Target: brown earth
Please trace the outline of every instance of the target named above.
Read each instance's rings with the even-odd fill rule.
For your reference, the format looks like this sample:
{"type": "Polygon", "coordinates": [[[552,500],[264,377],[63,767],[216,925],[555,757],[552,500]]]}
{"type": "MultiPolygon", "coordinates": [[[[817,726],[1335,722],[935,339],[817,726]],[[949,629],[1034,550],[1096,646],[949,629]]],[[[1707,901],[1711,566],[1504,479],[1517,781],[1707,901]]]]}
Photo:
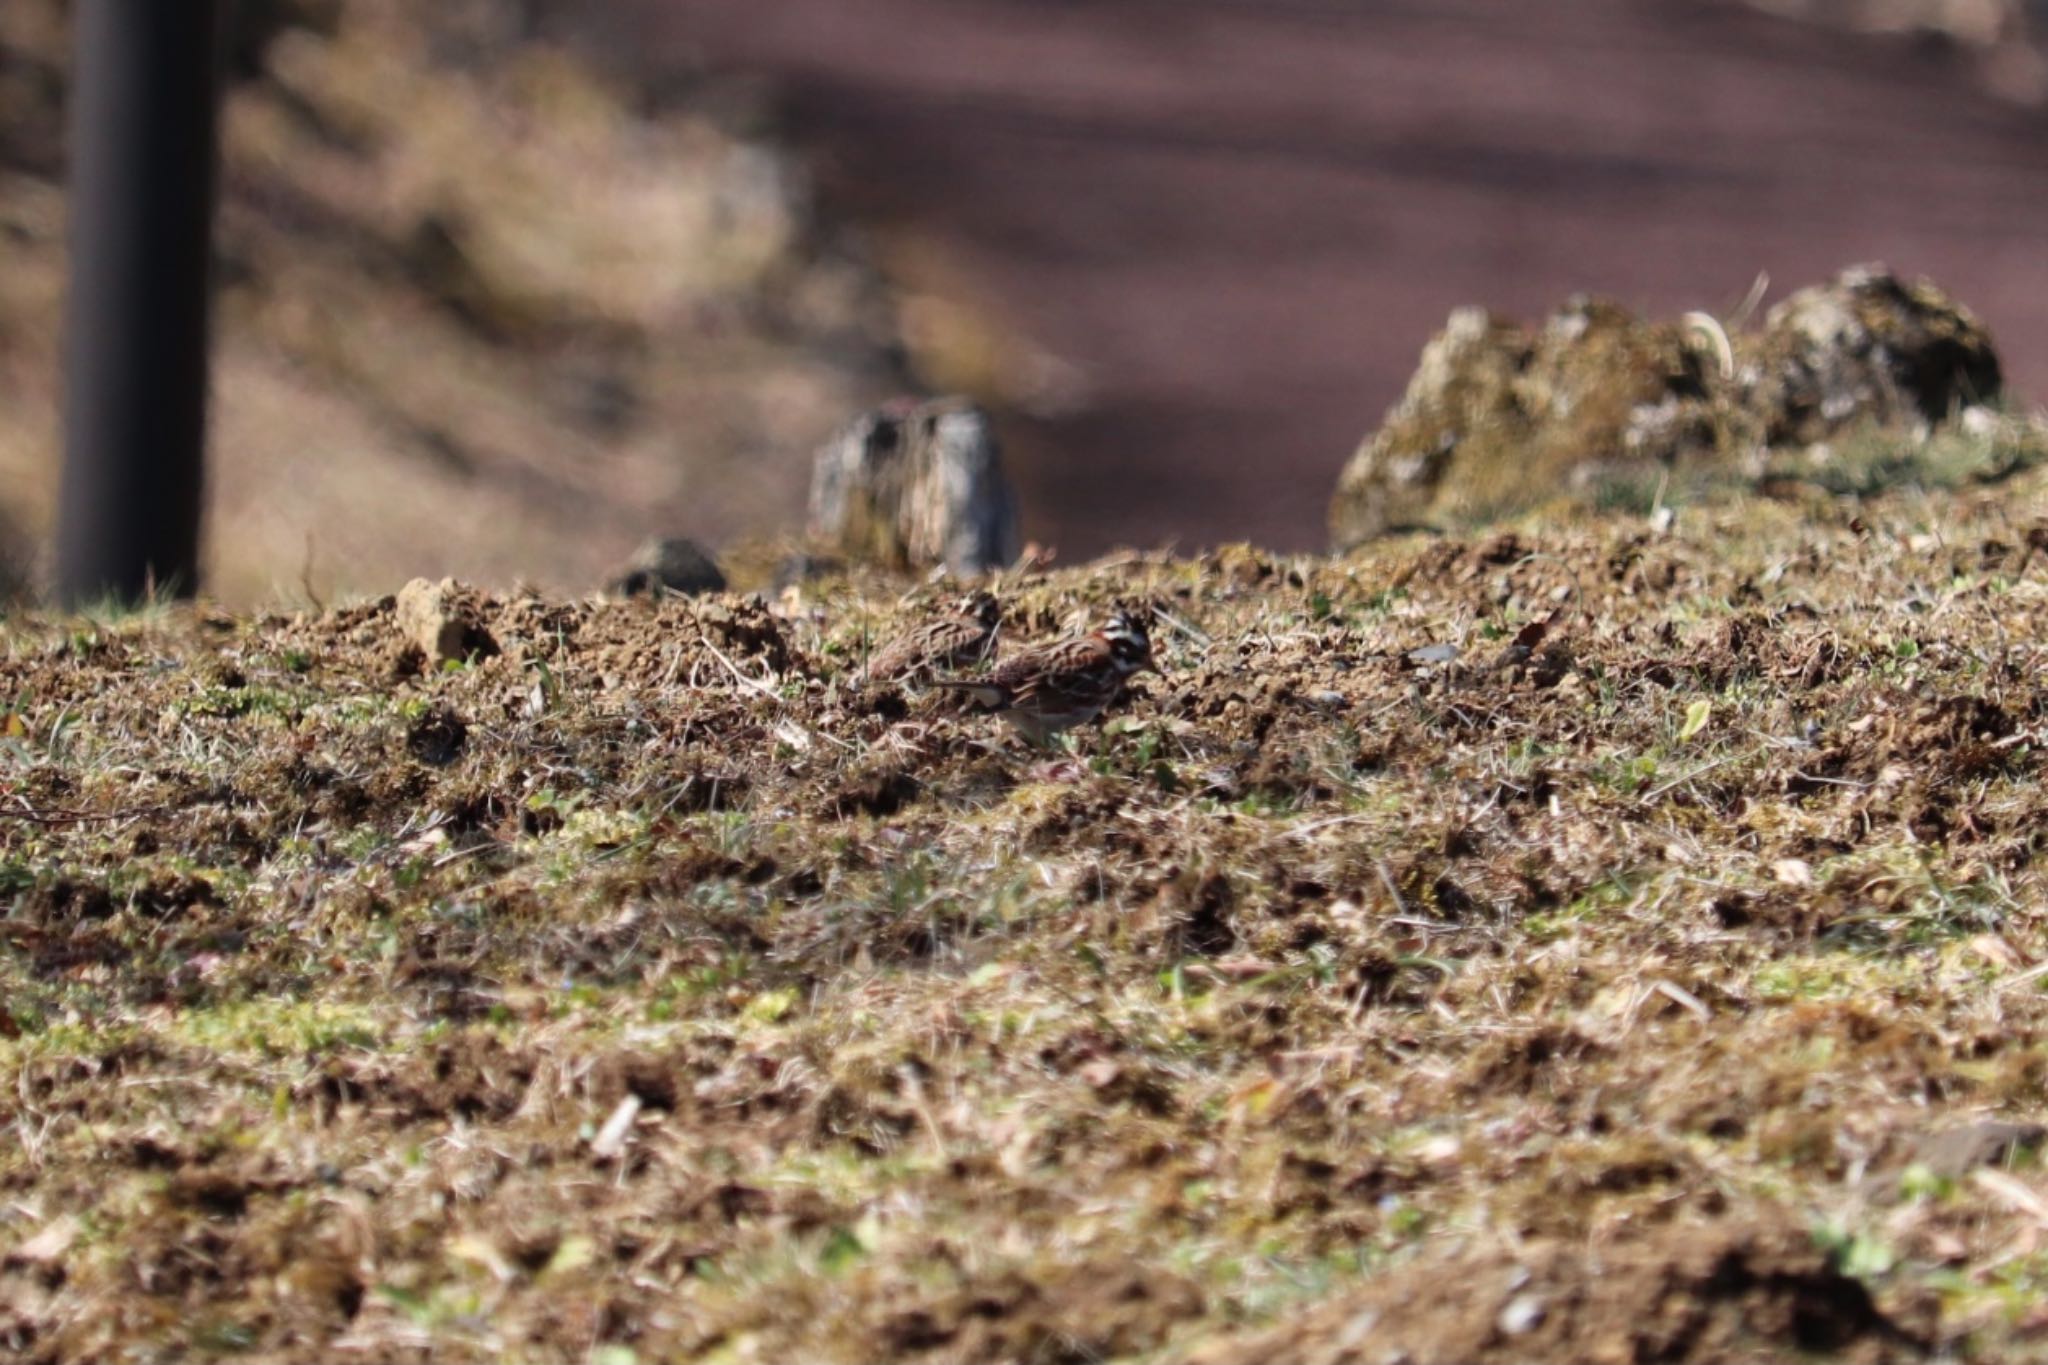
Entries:
{"type": "Polygon", "coordinates": [[[1868,259],[1939,281],[1990,324],[2019,395],[2048,394],[2048,265],[2035,210],[2048,174],[2048,136],[2036,111],[1995,98],[1977,79],[1977,59],[1904,38],[1851,37],[1715,0],[1522,4],[1477,0],[1358,5],[1329,0],[1108,0],[1053,5],[1041,0],[638,0],[665,39],[636,35],[632,61],[665,50],[760,76],[782,93],[841,207],[889,228],[885,258],[900,281],[1001,320],[1012,364],[988,372],[986,336],[969,327],[958,372],[1031,410],[1007,426],[1026,493],[1026,533],[1084,554],[1117,542],[1201,544],[1244,538],[1289,549],[1321,545],[1324,502],[1341,464],[1402,389],[1422,343],[1463,303],[1533,319],[1578,290],[1598,291],[1651,315],[1734,307],[1760,270],[1794,286],[1868,259]]]}
{"type": "Polygon", "coordinates": [[[142,1358],[961,1361],[1077,1362],[1160,1352],[1255,1360],[1282,1329],[1290,1357],[1352,1359],[1361,1328],[1426,1359],[1737,1362],[2027,1359],[2048,1331],[2038,1136],[2048,1093],[2043,842],[2048,473],[1984,491],[1685,507],[1667,534],[1620,515],[1472,538],[1386,541],[1347,559],[1131,556],[1002,585],[1005,648],[1050,637],[1121,599],[1153,604],[1159,662],[1107,719],[1042,755],[926,694],[853,682],[872,649],[933,611],[937,589],[826,581],[785,597],[603,602],[475,593],[468,659],[429,669],[390,602],[250,618],[168,609],[112,622],[13,617],[0,640],[0,1350],[34,1365],[142,1358]]]}
{"type": "Polygon", "coordinates": [[[1425,1260],[1268,1334],[1191,1351],[1185,1365],[1254,1365],[1273,1360],[1305,1365],[1375,1365],[1392,1359],[1416,1365],[1488,1365],[1492,1362],[1570,1360],[1595,1365],[1637,1365],[1770,1360],[1806,1354],[1847,1365],[1925,1360],[1926,1344],[1878,1311],[1864,1285],[1842,1273],[1804,1229],[1768,1220],[1763,1227],[1729,1221],[1621,1232],[1611,1244],[1591,1248],[1553,1243],[1425,1260]]]}

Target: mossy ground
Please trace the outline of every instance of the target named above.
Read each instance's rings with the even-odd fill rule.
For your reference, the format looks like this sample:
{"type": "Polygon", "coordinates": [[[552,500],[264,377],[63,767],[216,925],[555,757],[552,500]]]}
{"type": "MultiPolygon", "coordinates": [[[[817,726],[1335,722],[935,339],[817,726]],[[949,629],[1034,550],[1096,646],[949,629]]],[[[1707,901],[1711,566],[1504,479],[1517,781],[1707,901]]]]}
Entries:
{"type": "Polygon", "coordinates": [[[846,682],[871,643],[926,608],[927,594],[827,583],[783,603],[494,601],[496,656],[422,676],[407,669],[388,603],[257,618],[171,608],[109,620],[15,617],[0,642],[0,1343],[18,1360],[822,1360],[1365,1359],[1383,1341],[1417,1359],[1780,1360],[1822,1348],[1850,1359],[2019,1359],[2043,1349],[2048,1181],[2019,1142],[1976,1169],[1925,1160],[1928,1136],[1987,1118],[2038,1118],[2048,1083],[2041,640],[2048,637],[2048,482],[2030,473],[1997,490],[1683,509],[1667,534],[1624,512],[1465,540],[1397,540],[1341,560],[1128,556],[1007,586],[1006,640],[1037,639],[1112,597],[1156,601],[1163,672],[1060,755],[1037,755],[930,696],[859,692],[846,682]]]}

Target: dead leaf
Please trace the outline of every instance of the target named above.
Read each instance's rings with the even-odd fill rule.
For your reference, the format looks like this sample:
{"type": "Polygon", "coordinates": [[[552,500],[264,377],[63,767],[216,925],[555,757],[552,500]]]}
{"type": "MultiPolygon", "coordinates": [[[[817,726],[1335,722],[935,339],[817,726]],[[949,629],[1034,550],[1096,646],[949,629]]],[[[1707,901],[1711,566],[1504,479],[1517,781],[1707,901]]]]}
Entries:
{"type": "Polygon", "coordinates": [[[1796,887],[1809,887],[1813,885],[1814,877],[1812,867],[1803,860],[1792,858],[1776,860],[1772,865],[1774,879],[1784,885],[1796,887]]]}
{"type": "Polygon", "coordinates": [[[2039,1227],[2048,1228],[2048,1201],[2017,1177],[2000,1170],[1985,1168],[1971,1173],[1971,1182],[2009,1210],[2032,1219],[2039,1227]]]}
{"type": "Polygon", "coordinates": [[[7,1254],[5,1259],[27,1265],[49,1265],[58,1262],[75,1242],[81,1229],[78,1219],[70,1215],[63,1215],[51,1221],[42,1230],[7,1254]]]}
{"type": "Polygon", "coordinates": [[[1078,1069],[1077,1074],[1087,1085],[1098,1090],[1106,1088],[1117,1080],[1122,1070],[1119,1064],[1112,1059],[1102,1058],[1085,1064],[1078,1069]]]}
{"type": "Polygon", "coordinates": [[[622,1150],[629,1132],[643,1105],[642,1097],[630,1092],[621,1099],[591,1143],[591,1154],[598,1159],[609,1159],[616,1156],[622,1150]]]}
{"type": "Polygon", "coordinates": [[[1546,616],[1540,619],[1533,620],[1521,628],[1516,635],[1513,642],[1514,646],[1521,649],[1532,651],[1543,641],[1549,630],[1553,616],[1546,616]]]}
{"type": "Polygon", "coordinates": [[[1974,953],[1995,965],[2011,970],[2018,970],[2027,965],[2026,960],[2002,937],[1992,934],[1978,934],[1969,940],[1968,945],[1974,953]]]}

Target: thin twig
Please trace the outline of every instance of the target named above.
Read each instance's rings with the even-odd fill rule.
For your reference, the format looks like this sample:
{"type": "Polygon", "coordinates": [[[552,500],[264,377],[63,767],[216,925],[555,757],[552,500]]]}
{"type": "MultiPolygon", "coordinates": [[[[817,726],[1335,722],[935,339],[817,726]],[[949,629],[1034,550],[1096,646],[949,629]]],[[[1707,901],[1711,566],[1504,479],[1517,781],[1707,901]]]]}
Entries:
{"type": "Polygon", "coordinates": [[[70,824],[108,822],[119,822],[144,816],[167,813],[181,808],[168,804],[133,808],[112,812],[98,813],[74,811],[38,812],[22,800],[23,810],[0,809],[0,818],[19,820],[45,826],[60,826],[70,824]]]}
{"type": "Polygon", "coordinates": [[[1213,644],[1213,637],[1183,620],[1175,614],[1163,608],[1155,607],[1153,611],[1155,618],[1170,626],[1178,633],[1205,646],[1213,644]]]}
{"type": "Polygon", "coordinates": [[[785,699],[772,688],[752,678],[741,671],[735,663],[707,640],[702,640],[703,646],[739,683],[773,701],[780,703],[785,699]]]}
{"type": "Polygon", "coordinates": [[[1728,755],[1719,759],[1713,760],[1653,789],[1640,798],[1642,804],[1650,804],[1663,795],[1734,760],[1737,755],[1728,755]]]}
{"type": "Polygon", "coordinates": [[[1383,860],[1375,857],[1373,864],[1380,880],[1392,899],[1396,910],[1403,916],[1407,915],[1408,909],[1383,860]]]}
{"type": "Polygon", "coordinates": [[[1995,983],[1994,992],[2000,994],[2048,975],[2048,962],[2004,978],[1995,983]]]}

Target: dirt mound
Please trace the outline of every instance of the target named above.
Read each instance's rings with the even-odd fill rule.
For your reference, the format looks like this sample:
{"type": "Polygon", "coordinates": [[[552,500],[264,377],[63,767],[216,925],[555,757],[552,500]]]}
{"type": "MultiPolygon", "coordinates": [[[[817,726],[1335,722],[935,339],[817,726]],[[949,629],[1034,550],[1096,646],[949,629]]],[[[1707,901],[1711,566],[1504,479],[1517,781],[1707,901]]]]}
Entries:
{"type": "MultiPolygon", "coordinates": [[[[1731,485],[1773,478],[1841,479],[1852,458],[1821,444],[1850,437],[1880,445],[1894,462],[1932,444],[1969,409],[1998,400],[2002,373],[1988,335],[1969,313],[1929,283],[1904,281],[1881,268],[1860,267],[1827,284],[1799,291],[1771,310],[1760,329],[1728,331],[1704,313],[1671,323],[1641,321],[1611,301],[1575,298],[1533,332],[1474,309],[1460,310],[1426,348],[1405,397],[1345,468],[1329,511],[1333,537],[1340,547],[1406,527],[1464,525],[1519,513],[1566,495],[1594,502],[1647,501],[1674,479],[1687,491],[1717,479],[1731,485]]],[[[2010,442],[1981,441],[1975,473],[1992,478],[2048,451],[2048,435],[2024,428],[2010,442]]],[[[1973,419],[1980,436],[1999,427],[1988,412],[1973,419]]]]}
{"type": "Polygon", "coordinates": [[[1781,1222],[1680,1225],[1629,1235],[1595,1249],[1552,1244],[1426,1259],[1283,1328],[1238,1341],[1208,1345],[1179,1358],[1186,1365],[1251,1365],[1277,1359],[1309,1365],[1487,1365],[1512,1362],[1603,1365],[1705,1365],[1802,1361],[1821,1356],[1847,1365],[1897,1365],[1928,1358],[1927,1346],[1879,1312],[1865,1285],[1842,1274],[1805,1231],[1781,1222]]]}

